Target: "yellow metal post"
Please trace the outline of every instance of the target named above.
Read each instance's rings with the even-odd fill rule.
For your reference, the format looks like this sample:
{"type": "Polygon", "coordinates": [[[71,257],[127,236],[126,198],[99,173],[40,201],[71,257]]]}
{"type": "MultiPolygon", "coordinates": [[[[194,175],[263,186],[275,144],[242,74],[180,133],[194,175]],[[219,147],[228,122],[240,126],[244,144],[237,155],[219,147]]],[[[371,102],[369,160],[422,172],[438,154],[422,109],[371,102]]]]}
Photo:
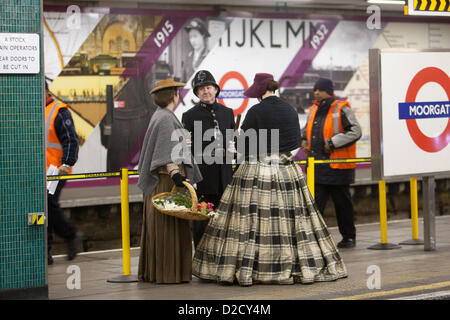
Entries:
{"type": "Polygon", "coordinates": [[[307,162],[307,184],[309,188],[311,194],[313,198],[315,197],[314,188],[314,183],[315,179],[314,174],[315,174],[314,169],[315,165],[314,158],[312,157],[308,157],[307,162]]]}
{"type": "Polygon", "coordinates": [[[412,235],[412,239],[406,240],[399,243],[406,245],[420,245],[425,244],[423,240],[419,239],[418,222],[418,201],[417,182],[417,178],[412,177],[410,180],[410,192],[411,214],[411,221],[412,235]]]}
{"type": "Polygon", "coordinates": [[[387,236],[387,216],[386,193],[386,185],[385,180],[381,180],[378,182],[379,196],[379,203],[380,223],[381,239],[381,243],[368,247],[368,249],[379,250],[384,250],[397,249],[402,247],[395,244],[388,243],[387,236]]]}
{"type": "Polygon", "coordinates": [[[385,181],[380,179],[379,184],[379,200],[380,220],[381,240],[381,244],[386,244],[387,242],[387,216],[386,195],[386,188],[385,181]]]}
{"type": "Polygon", "coordinates": [[[411,212],[412,234],[412,239],[415,240],[419,239],[418,228],[418,207],[417,186],[417,179],[415,178],[410,178],[410,190],[411,208],[411,212]]]}
{"type": "Polygon", "coordinates": [[[129,212],[129,203],[128,180],[128,168],[122,168],[120,174],[121,172],[121,181],[120,185],[121,191],[121,213],[122,235],[122,245],[123,267],[123,275],[116,277],[112,279],[108,279],[107,282],[118,283],[122,283],[137,282],[138,280],[136,276],[131,275],[130,243],[130,235],[129,212]]]}
{"type": "Polygon", "coordinates": [[[121,168],[121,212],[122,232],[123,266],[123,275],[131,275],[130,258],[130,238],[129,215],[129,205],[128,182],[128,168],[121,168]]]}

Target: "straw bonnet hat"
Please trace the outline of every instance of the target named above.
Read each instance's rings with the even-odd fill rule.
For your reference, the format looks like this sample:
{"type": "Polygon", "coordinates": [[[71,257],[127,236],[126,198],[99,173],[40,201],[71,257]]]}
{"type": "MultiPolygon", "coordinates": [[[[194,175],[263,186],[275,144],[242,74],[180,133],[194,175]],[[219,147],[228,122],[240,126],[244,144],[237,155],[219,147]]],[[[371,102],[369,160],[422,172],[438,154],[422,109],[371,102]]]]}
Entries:
{"type": "Polygon", "coordinates": [[[156,93],[157,91],[168,88],[175,87],[184,87],[185,85],[185,83],[179,82],[175,82],[173,78],[169,78],[167,79],[161,80],[156,83],[156,87],[151,90],[150,94],[156,93]]]}

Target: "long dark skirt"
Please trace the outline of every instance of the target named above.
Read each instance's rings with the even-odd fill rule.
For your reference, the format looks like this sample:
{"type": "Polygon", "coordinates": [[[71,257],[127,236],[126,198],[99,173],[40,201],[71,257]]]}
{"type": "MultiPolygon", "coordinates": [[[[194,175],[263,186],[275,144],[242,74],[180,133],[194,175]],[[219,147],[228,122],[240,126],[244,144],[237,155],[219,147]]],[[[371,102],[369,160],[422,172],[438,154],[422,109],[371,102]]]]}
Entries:
{"type": "Polygon", "coordinates": [[[142,230],[140,248],[140,253],[138,271],[138,278],[140,281],[155,282],[159,284],[166,283],[176,283],[187,282],[192,279],[192,238],[190,226],[190,221],[181,219],[161,213],[154,208],[151,201],[152,196],[159,193],[170,191],[173,185],[171,178],[165,174],[159,174],[160,181],[155,190],[153,195],[145,198],[142,230]]]}
{"type": "Polygon", "coordinates": [[[278,165],[266,164],[262,162],[250,163],[244,161],[234,175],[231,183],[226,189],[223,195],[215,217],[210,220],[193,258],[193,274],[199,278],[226,283],[237,283],[246,286],[256,283],[290,284],[298,282],[303,283],[311,283],[317,281],[332,281],[347,276],[347,271],[324,221],[315,205],[300,167],[292,161],[292,156],[281,154],[278,165]]]}

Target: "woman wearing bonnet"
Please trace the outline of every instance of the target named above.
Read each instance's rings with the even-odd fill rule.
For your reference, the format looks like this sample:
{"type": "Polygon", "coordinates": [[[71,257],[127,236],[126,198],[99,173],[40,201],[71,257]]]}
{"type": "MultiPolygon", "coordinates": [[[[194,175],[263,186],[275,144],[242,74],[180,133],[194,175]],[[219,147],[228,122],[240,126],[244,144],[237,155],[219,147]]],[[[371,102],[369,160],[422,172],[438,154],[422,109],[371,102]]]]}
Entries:
{"type": "MultiPolygon", "coordinates": [[[[171,154],[175,147],[179,144],[179,140],[173,142],[172,133],[176,130],[183,135],[183,127],[173,112],[179,100],[179,88],[184,87],[185,83],[175,82],[172,78],[168,79],[159,81],[151,92],[154,96],[155,103],[159,106],[151,118],[143,144],[138,166],[139,174],[138,186],[143,192],[144,199],[143,220],[138,271],[138,277],[139,281],[162,283],[176,283],[187,282],[191,281],[192,259],[192,239],[190,221],[181,219],[161,213],[154,208],[151,200],[153,195],[164,192],[170,192],[174,184],[183,188],[183,181],[188,181],[193,184],[202,180],[201,173],[196,165],[190,152],[171,154]]],[[[187,137],[182,137],[186,141],[187,137]]]]}

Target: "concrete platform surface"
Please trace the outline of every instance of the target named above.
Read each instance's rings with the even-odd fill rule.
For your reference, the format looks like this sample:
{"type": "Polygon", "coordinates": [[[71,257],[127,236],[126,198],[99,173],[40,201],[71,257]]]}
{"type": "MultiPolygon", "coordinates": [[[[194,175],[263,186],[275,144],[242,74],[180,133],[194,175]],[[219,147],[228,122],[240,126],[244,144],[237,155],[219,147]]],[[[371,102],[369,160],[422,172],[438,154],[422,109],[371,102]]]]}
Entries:
{"type": "MultiPolygon", "coordinates": [[[[436,220],[436,251],[424,251],[424,245],[402,245],[400,249],[386,250],[370,250],[366,248],[380,242],[380,227],[378,223],[361,225],[357,225],[357,247],[352,249],[339,249],[349,273],[348,278],[338,280],[334,282],[320,282],[309,285],[296,284],[292,285],[254,285],[250,287],[224,286],[213,283],[206,283],[195,277],[189,283],[165,285],[138,282],[126,283],[111,283],[107,281],[123,274],[121,249],[98,252],[84,252],[71,261],[67,261],[64,256],[56,256],[54,264],[48,267],[49,299],[62,300],[214,300],[310,300],[337,299],[351,300],[394,299],[425,299],[429,297],[447,299],[450,295],[450,216],[438,216],[436,220]]],[[[395,244],[411,239],[411,220],[388,221],[388,242],[395,244]]],[[[136,276],[139,256],[139,248],[131,248],[131,274],[136,276]]],[[[341,238],[336,227],[329,229],[337,243],[341,238]]],[[[419,218],[419,238],[423,239],[423,220],[419,218]]]]}

